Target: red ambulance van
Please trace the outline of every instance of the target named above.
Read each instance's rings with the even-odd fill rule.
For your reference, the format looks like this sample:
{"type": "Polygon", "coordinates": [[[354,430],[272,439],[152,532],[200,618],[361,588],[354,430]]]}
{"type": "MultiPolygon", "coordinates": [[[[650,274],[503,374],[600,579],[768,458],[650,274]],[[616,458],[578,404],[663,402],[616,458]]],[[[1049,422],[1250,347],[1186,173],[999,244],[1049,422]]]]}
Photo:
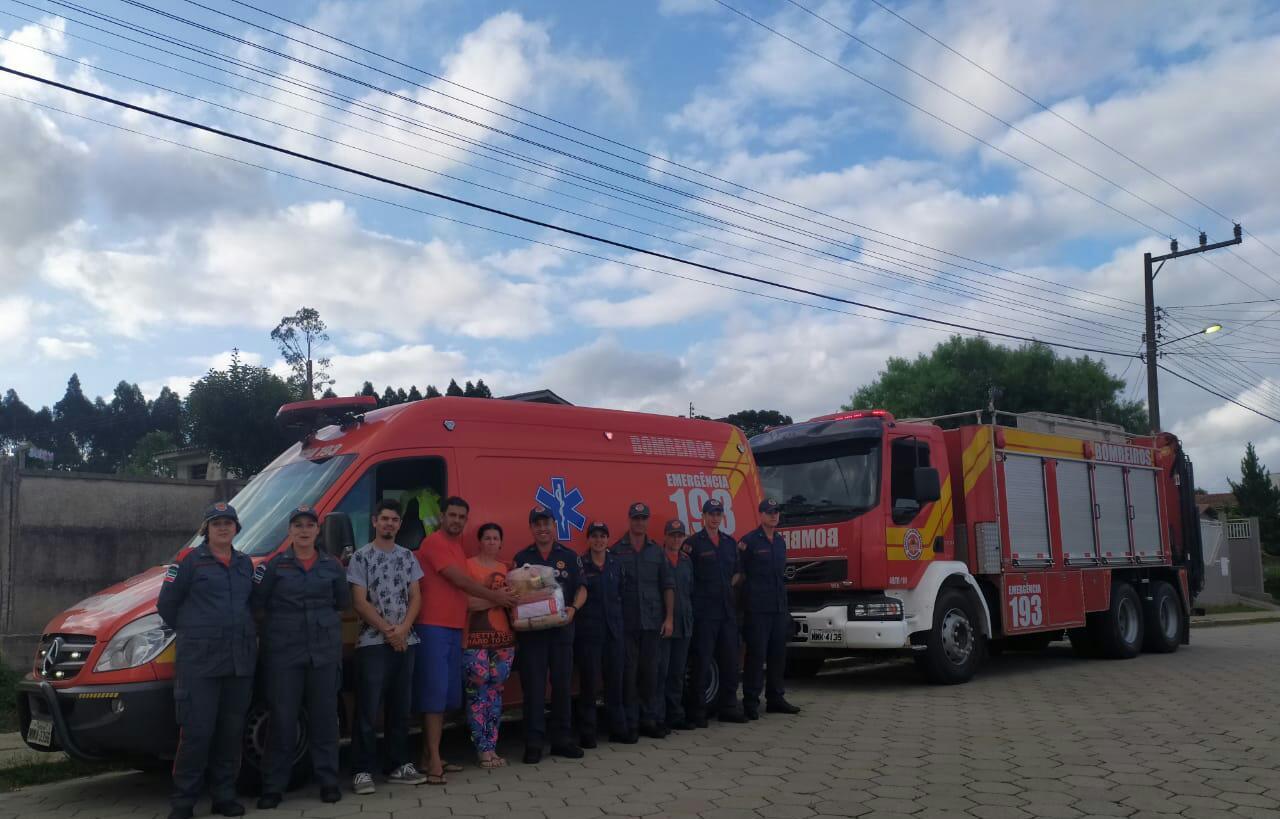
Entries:
{"type": "MultiPolygon", "coordinates": [[[[755,527],[760,491],[754,460],[740,431],[729,424],[647,414],[503,400],[440,398],[372,410],[373,399],[336,398],[285,405],[278,415],[283,423],[298,427],[301,440],[264,469],[232,500],[244,525],[235,546],[261,563],[284,546],[288,509],[310,503],[323,515],[321,546],[335,555],[372,540],[371,509],[388,496],[406,501],[399,543],[415,550],[424,536],[418,498],[459,494],[471,503],[470,525],[464,537],[469,553],[476,551],[475,530],[482,522],[496,521],[506,530],[505,557],[529,544],[527,510],[540,503],[553,512],[562,542],[584,552],[587,521],[604,519],[618,535],[626,530],[626,508],[637,500],[652,508],[651,535],[660,541],[663,522],[679,517],[691,532],[699,529],[702,503],[712,497],[725,503],[724,529],[739,536],[755,527]]],[[[46,626],[32,671],[19,686],[21,729],[28,746],[45,751],[62,750],[79,759],[164,759],[172,756],[177,741],[172,694],[173,635],[161,622],[154,607],[165,569],[157,566],[109,588],[61,613],[46,626]]],[[[245,763],[253,770],[261,761],[265,737],[266,708],[255,702],[246,729],[245,763]]],[[[348,614],[345,636],[349,647],[355,636],[355,620],[348,614]]],[[[519,703],[518,681],[508,686],[507,704],[519,703]]],[[[299,764],[306,764],[305,735],[299,739],[299,764]]],[[[343,705],[341,721],[347,727],[350,707],[343,705]]],[[[194,537],[178,554],[197,544],[194,537]]]]}

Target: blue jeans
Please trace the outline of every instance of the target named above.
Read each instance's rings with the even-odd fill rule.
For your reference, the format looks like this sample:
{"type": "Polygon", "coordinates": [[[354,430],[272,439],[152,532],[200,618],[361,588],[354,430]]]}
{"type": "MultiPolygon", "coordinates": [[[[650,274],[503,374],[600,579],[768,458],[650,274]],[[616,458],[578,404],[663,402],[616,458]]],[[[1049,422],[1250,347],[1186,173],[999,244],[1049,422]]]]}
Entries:
{"type": "Polygon", "coordinates": [[[355,725],[352,734],[352,773],[373,773],[379,769],[376,732],[377,716],[385,705],[383,724],[390,766],[394,770],[409,761],[408,734],[416,646],[409,646],[405,652],[397,652],[390,645],[381,644],[357,648],[355,652],[355,725]]]}

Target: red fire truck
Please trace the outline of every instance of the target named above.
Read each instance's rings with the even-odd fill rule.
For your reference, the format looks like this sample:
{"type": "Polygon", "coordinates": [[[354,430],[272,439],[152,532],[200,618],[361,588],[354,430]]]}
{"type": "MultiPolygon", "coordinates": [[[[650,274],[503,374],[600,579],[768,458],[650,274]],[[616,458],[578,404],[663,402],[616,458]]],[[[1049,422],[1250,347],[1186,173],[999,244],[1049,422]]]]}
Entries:
{"type": "MultiPolygon", "coordinates": [[[[606,520],[617,537],[627,530],[626,508],[640,500],[653,510],[649,534],[659,540],[664,522],[679,517],[692,532],[700,524],[702,503],[713,497],[725,506],[724,529],[740,535],[755,527],[760,488],[748,444],[737,427],[718,422],[519,401],[441,398],[376,409],[376,401],[356,397],[302,402],[280,408],[279,419],[298,428],[301,440],[262,471],[233,499],[244,527],[234,545],[260,563],[285,547],[288,511],[305,503],[322,513],[320,547],[338,555],[372,539],[371,512],[380,498],[398,498],[404,511],[398,543],[415,550],[421,542],[436,499],[455,493],[469,499],[473,512],[463,543],[474,554],[478,525],[496,520],[508,532],[502,552],[509,557],[529,543],[527,513],[537,503],[553,512],[560,541],[585,552],[588,520],[606,520]]],[[[173,702],[174,635],[154,611],[165,569],[158,565],[71,607],[47,624],[32,670],[19,685],[20,728],[28,745],[42,751],[63,750],[80,759],[171,759],[177,741],[173,702]]],[[[268,713],[259,699],[249,713],[243,757],[251,779],[262,759],[268,713]]],[[[296,755],[299,777],[308,762],[307,737],[301,731],[296,755]]],[[[344,624],[348,651],[355,638],[356,623],[350,612],[344,624]]],[[[507,705],[520,702],[518,679],[508,682],[507,705]]],[[[349,725],[349,707],[339,709],[342,726],[349,725]]],[[[198,543],[195,538],[175,551],[179,555],[198,543]]]]}
{"type": "Polygon", "coordinates": [[[1192,464],[1174,435],[1132,436],[1115,426],[1038,413],[1011,415],[981,412],[900,422],[884,410],[841,412],[766,431],[751,440],[765,494],[782,501],[782,530],[788,546],[787,578],[795,626],[788,666],[796,673],[815,673],[827,657],[870,650],[909,650],[931,682],[956,684],[971,679],[988,651],[1042,647],[1066,633],[1079,654],[1128,659],[1141,651],[1172,652],[1188,640],[1190,607],[1204,580],[1192,464]]]}

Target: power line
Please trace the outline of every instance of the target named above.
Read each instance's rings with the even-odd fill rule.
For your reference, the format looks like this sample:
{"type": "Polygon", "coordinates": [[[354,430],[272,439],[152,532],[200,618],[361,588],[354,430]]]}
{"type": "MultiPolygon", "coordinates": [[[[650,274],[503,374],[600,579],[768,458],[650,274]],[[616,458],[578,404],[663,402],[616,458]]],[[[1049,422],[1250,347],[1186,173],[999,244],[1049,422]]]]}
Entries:
{"type": "Polygon", "coordinates": [[[617,248],[735,278],[829,301],[947,327],[1033,343],[1039,343],[1081,351],[1125,357],[1131,354],[1111,350],[1085,347],[1055,342],[1045,342],[1040,339],[921,316],[907,312],[880,307],[720,268],[543,221],[344,165],[192,120],[172,115],[37,75],[0,65],[0,71],[105,103],[301,160],[483,212],[617,248]]]}
{"type": "Polygon", "coordinates": [[[1233,404],[1267,419],[1280,423],[1280,417],[1273,416],[1249,406],[1211,387],[1207,386],[1163,365],[1158,365],[1161,370],[1204,391],[1208,392],[1233,404]]]}
{"type": "MultiPolygon", "coordinates": [[[[781,239],[773,234],[763,233],[752,228],[742,226],[730,221],[721,220],[714,217],[704,217],[696,212],[665,203],[660,200],[641,196],[645,199],[662,204],[663,207],[670,208],[681,211],[677,216],[702,222],[705,218],[710,218],[722,225],[738,227],[757,235],[750,237],[755,241],[764,241],[758,238],[764,236],[778,238],[787,245],[791,245],[798,250],[787,248],[783,248],[793,252],[799,252],[817,258],[821,258],[825,260],[829,258],[833,259],[843,264],[852,264],[869,270],[878,275],[882,274],[886,274],[918,284],[927,285],[935,289],[939,289],[973,298],[990,303],[996,303],[996,301],[1004,302],[1008,302],[1034,311],[1045,312],[1056,317],[1059,317],[1067,321],[1078,324],[1082,321],[1094,326],[1089,328],[1089,332],[1094,333],[1101,331],[1110,334],[1115,334],[1118,332],[1108,325],[1105,325],[1091,319],[1078,319],[1069,313],[1053,312],[1048,310],[1039,304],[1028,304],[1024,302],[1002,298],[997,298],[995,302],[990,298],[985,297],[976,292],[968,290],[962,291],[956,290],[949,285],[923,281],[915,277],[904,274],[898,271],[892,270],[881,266],[873,265],[843,256],[839,254],[834,254],[824,250],[811,248],[788,239],[781,239]],[[818,250],[816,254],[812,251],[818,250]]],[[[224,71],[238,77],[259,83],[264,84],[268,87],[291,94],[295,96],[299,96],[309,101],[316,102],[336,110],[341,110],[345,113],[365,119],[373,120],[360,114],[347,111],[344,109],[338,109],[334,106],[322,100],[317,100],[277,86],[270,83],[266,83],[236,72],[210,65],[199,60],[193,60],[192,58],[169,51],[165,49],[161,49],[149,43],[145,43],[111,32],[104,32],[113,36],[143,45],[148,48],[156,49],[164,53],[179,57],[186,60],[192,61],[204,66],[214,68],[215,70],[224,71]]],[[[182,69],[175,69],[171,66],[167,66],[167,64],[134,54],[132,52],[122,51],[103,44],[98,44],[110,50],[116,51],[147,62],[169,68],[194,77],[225,87],[232,88],[224,83],[205,77],[201,75],[183,71],[182,69]]],[[[206,52],[205,50],[194,47],[189,44],[183,43],[184,47],[192,48],[200,51],[204,53],[210,53],[222,58],[250,68],[252,69],[272,76],[279,77],[287,82],[293,82],[292,80],[265,69],[263,69],[250,63],[246,63],[219,55],[214,52],[206,52]]],[[[337,98],[350,103],[367,107],[355,100],[334,93],[327,90],[305,84],[301,84],[302,86],[320,93],[337,98]]],[[[883,258],[890,261],[895,261],[920,267],[918,264],[899,259],[895,257],[878,255],[864,248],[860,250],[867,255],[876,258],[883,258]]],[[[265,99],[275,104],[279,104],[291,109],[301,111],[309,115],[318,117],[333,122],[333,120],[329,118],[292,106],[254,94],[254,96],[265,99]]],[[[579,177],[590,181],[594,184],[598,184],[609,187],[615,190],[625,193],[630,196],[640,196],[615,186],[611,186],[606,183],[602,183],[598,180],[595,180],[590,177],[579,177]]],[[[849,279],[848,276],[824,269],[817,268],[810,265],[802,265],[810,269],[825,273],[824,274],[838,276],[844,279],[849,279]]],[[[424,150],[416,146],[409,145],[399,140],[395,140],[380,134],[370,134],[378,138],[383,139],[387,139],[397,144],[405,145],[416,150],[424,150]]],[[[619,211],[615,209],[593,203],[593,206],[601,207],[630,215],[634,218],[639,218],[650,222],[654,221],[627,211],[619,211]]],[[[550,187],[542,186],[533,186],[552,192],[556,195],[564,196],[575,199],[578,201],[586,201],[579,198],[570,196],[556,191],[550,187]]],[[[467,141],[480,147],[484,147],[488,150],[498,150],[473,141],[457,135],[453,135],[459,139],[467,141]]],[[[635,229],[627,226],[620,226],[607,222],[603,223],[608,224],[623,229],[641,233],[647,235],[653,235],[648,234],[643,231],[635,231],[635,229]]],[[[518,182],[521,184],[531,184],[524,180],[515,179],[501,174],[496,174],[510,180],[518,182]]],[[[90,24],[86,24],[81,21],[75,20],[78,24],[87,26],[97,30],[106,31],[90,24]]],[[[571,211],[567,212],[600,222],[605,221],[581,214],[577,214],[571,211]]],[[[491,170],[472,165],[472,166],[486,173],[497,173],[491,170]]],[[[765,265],[761,265],[756,262],[746,262],[768,269],[776,270],[776,268],[770,268],[765,265]]],[[[747,251],[747,248],[728,241],[729,244],[747,251]]],[[[521,157],[517,154],[512,155],[518,157],[523,161],[531,161],[537,163],[533,160],[530,160],[526,157],[521,157]]],[[[1090,312],[1088,308],[1074,307],[1070,309],[1083,310],[1090,312]]],[[[458,179],[467,184],[479,184],[463,179],[458,179]]],[[[916,297],[919,298],[924,298],[925,300],[937,302],[937,299],[930,299],[926,297],[916,297]]],[[[713,228],[725,230],[727,229],[716,225],[712,225],[713,228]]],[[[370,133],[363,129],[355,128],[353,129],[365,133],[370,133]]],[[[390,127],[403,131],[405,129],[392,125],[390,127]]],[[[783,261],[778,257],[761,253],[764,255],[783,261]]],[[[53,55],[63,59],[71,59],[60,55],[53,55]]],[[[373,109],[385,113],[390,114],[383,109],[373,109]]],[[[936,270],[936,269],[923,266],[926,270],[936,270]]],[[[725,242],[725,240],[710,239],[713,241],[725,242]]],[[[736,258],[731,256],[725,256],[725,254],[718,254],[728,258],[736,258]]],[[[478,186],[490,190],[494,190],[482,185],[478,186]]],[[[701,234],[695,234],[709,239],[712,237],[707,237],[701,234]]],[[[182,94],[182,92],[172,91],[172,93],[182,94]]],[[[404,120],[413,124],[417,124],[410,120],[404,120]]],[[[237,109],[231,109],[226,106],[219,106],[231,110],[237,109]]],[[[652,210],[642,203],[641,206],[652,210]]],[[[240,93],[246,93],[253,94],[249,92],[240,91],[240,93]]],[[[776,248],[783,245],[774,244],[776,248]]],[[[26,19],[15,15],[11,15],[22,19],[26,19]]],[[[221,105],[217,103],[208,103],[214,105],[221,105]]],[[[379,154],[374,154],[376,155],[385,157],[385,155],[379,154]]],[[[456,179],[458,178],[447,175],[450,178],[456,179]]],[[[1116,317],[1108,316],[1107,318],[1113,319],[1116,317]]],[[[151,84],[154,87],[164,87],[151,84]]],[[[329,139],[326,137],[318,137],[322,139],[329,139]]],[[[459,150],[469,150],[464,147],[459,150]]],[[[765,241],[766,244],[773,244],[773,243],[765,241]]],[[[414,165],[409,164],[414,167],[422,167],[414,165]]],[[[541,203],[535,203],[542,207],[541,203]]],[[[735,235],[743,235],[740,232],[735,235]]],[[[1045,301],[1041,297],[1039,301],[1045,301]]],[[[500,159],[495,161],[504,162],[500,159]]],[[[661,239],[666,241],[665,236],[661,239]]],[[[140,82],[146,82],[139,80],[134,80],[140,82]]],[[[432,155],[440,156],[438,153],[432,155]]],[[[490,156],[485,158],[493,159],[490,156]]],[[[134,26],[132,30],[137,30],[134,26]]],[[[249,114],[249,116],[257,116],[255,115],[249,114]]],[[[401,117],[396,117],[399,119],[404,119],[401,117]]],[[[395,162],[401,160],[391,160],[395,162]]],[[[569,185],[575,183],[565,183],[569,185]]],[[[605,196],[610,196],[606,192],[605,196]]],[[[36,23],[38,26],[43,24],[36,23]]],[[[165,38],[171,41],[171,38],[165,38]]],[[[172,89],[163,89],[167,91],[172,89]]],[[[520,199],[525,197],[516,197],[520,199]]],[[[736,231],[727,231],[733,233],[736,231]]],[[[944,271],[937,270],[940,273],[944,271]]],[[[787,274],[791,276],[796,274],[787,274]]],[[[1067,333],[1073,335],[1076,333],[1067,333]]],[[[431,172],[436,173],[433,169],[431,172]]],[[[24,3],[22,5],[30,5],[24,3]]],[[[426,153],[434,153],[429,151],[426,153]]],[[[761,251],[753,251],[758,253],[761,251]]],[[[745,261],[739,259],[734,260],[745,261]]],[[[176,41],[180,43],[183,41],[176,41]]],[[[340,143],[345,145],[347,143],[340,143]]],[[[92,42],[98,42],[90,40],[92,42]]],[[[287,128],[288,126],[282,126],[287,128]]]]}

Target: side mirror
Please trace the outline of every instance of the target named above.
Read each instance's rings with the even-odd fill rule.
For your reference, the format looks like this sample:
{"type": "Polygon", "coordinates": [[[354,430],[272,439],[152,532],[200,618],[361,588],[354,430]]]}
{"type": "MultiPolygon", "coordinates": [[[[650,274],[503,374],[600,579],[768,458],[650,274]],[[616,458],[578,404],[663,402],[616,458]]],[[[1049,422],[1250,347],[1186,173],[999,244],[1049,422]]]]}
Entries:
{"type": "Polygon", "coordinates": [[[913,499],[909,498],[899,498],[894,503],[892,511],[892,516],[894,523],[901,525],[909,522],[915,518],[921,507],[920,503],[913,499]]]}
{"type": "Polygon", "coordinates": [[[317,544],[317,548],[333,556],[341,558],[350,551],[354,551],[354,531],[350,517],[344,513],[329,513],[323,520],[317,544]]]}
{"type": "Polygon", "coordinates": [[[937,469],[932,467],[916,467],[914,471],[913,478],[914,498],[920,504],[935,502],[940,499],[940,477],[937,469]]]}

